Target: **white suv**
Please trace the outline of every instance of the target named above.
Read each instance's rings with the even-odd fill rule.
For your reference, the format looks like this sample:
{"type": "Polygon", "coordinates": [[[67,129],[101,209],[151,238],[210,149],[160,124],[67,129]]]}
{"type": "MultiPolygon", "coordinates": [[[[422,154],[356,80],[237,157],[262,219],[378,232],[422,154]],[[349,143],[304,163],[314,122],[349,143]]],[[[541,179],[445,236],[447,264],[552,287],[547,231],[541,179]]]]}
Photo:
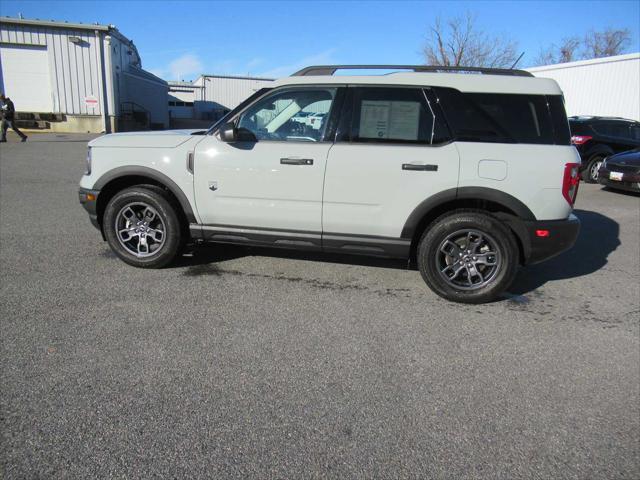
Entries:
{"type": "Polygon", "coordinates": [[[579,220],[571,213],[578,186],[579,156],[572,145],[561,91],[554,80],[533,78],[528,72],[495,69],[389,66],[381,68],[405,71],[382,75],[352,76],[333,75],[338,69],[374,68],[370,66],[312,66],[257,92],[207,131],[175,131],[113,134],[97,138],[89,144],[87,170],[80,183],[80,200],[116,254],[124,261],[138,267],[162,268],[176,258],[186,241],[267,246],[415,259],[425,281],[437,295],[459,302],[478,303],[493,300],[511,285],[519,265],[541,261],[572,247],[579,230],[579,220]],[[301,130],[297,115],[302,110],[326,114],[321,128],[301,130]]]}

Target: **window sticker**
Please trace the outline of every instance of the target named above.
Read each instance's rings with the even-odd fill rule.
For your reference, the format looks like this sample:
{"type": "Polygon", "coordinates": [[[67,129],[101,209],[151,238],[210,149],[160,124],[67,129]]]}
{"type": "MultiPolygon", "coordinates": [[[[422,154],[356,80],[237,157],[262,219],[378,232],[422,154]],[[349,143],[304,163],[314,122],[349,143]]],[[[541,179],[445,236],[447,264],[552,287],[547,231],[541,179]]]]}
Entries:
{"type": "Polygon", "coordinates": [[[417,102],[403,101],[383,101],[363,100],[361,106],[361,111],[359,133],[359,138],[393,139],[418,141],[418,136],[420,109],[420,104],[417,102]]]}

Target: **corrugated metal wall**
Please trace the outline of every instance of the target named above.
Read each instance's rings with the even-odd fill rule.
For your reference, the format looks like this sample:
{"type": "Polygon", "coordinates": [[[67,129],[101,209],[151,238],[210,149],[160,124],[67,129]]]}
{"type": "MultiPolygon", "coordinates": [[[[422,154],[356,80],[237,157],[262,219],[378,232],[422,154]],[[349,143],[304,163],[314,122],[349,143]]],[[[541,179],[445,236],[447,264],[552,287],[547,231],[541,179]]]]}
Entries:
{"type": "Polygon", "coordinates": [[[85,30],[70,30],[29,25],[2,24],[0,26],[0,42],[7,44],[22,45],[38,45],[47,47],[51,76],[53,99],[54,113],[59,113],[79,115],[100,115],[102,106],[99,101],[95,107],[88,107],[85,103],[85,98],[89,96],[101,98],[100,68],[97,45],[97,38],[93,32],[85,30]],[[68,37],[76,37],[80,39],[80,43],[72,43],[68,37]]]}
{"type": "MultiPolygon", "coordinates": [[[[71,115],[101,116],[106,103],[108,117],[119,116],[123,102],[133,102],[150,112],[151,122],[168,126],[167,93],[168,87],[166,82],[142,69],[140,59],[135,46],[118,31],[110,27],[96,26],[99,31],[97,36],[92,25],[87,25],[88,29],[79,28],[75,25],[56,25],[21,23],[21,20],[5,20],[0,23],[0,42],[5,46],[15,45],[23,47],[46,48],[49,66],[53,112],[71,115]],[[86,103],[87,97],[92,97],[93,102],[86,103]],[[106,95],[101,91],[105,87],[106,95]]],[[[19,110],[20,98],[13,98],[19,110]]],[[[10,97],[12,92],[6,92],[10,97]]],[[[28,95],[28,91],[21,94],[28,95]]]]}
{"type": "Polygon", "coordinates": [[[616,116],[640,121],[640,53],[598,59],[532,68],[527,69],[537,77],[551,78],[557,81],[564,93],[567,112],[569,116],[576,115],[616,116]]]}
{"type": "Polygon", "coordinates": [[[161,83],[153,78],[149,78],[149,74],[143,70],[130,67],[128,72],[126,71],[120,76],[123,86],[120,92],[120,102],[132,102],[143,107],[149,112],[151,122],[156,123],[162,123],[165,127],[169,127],[169,118],[167,98],[168,87],[165,83],[161,83]]]}
{"type": "Polygon", "coordinates": [[[203,100],[210,102],[214,102],[229,109],[233,108],[255,92],[263,87],[267,87],[273,82],[269,80],[241,78],[204,76],[204,96],[203,100]]]}
{"type": "Polygon", "coordinates": [[[196,98],[196,91],[200,90],[195,88],[188,89],[190,88],[170,86],[169,89],[169,96],[177,99],[184,102],[194,102],[196,98]]]}

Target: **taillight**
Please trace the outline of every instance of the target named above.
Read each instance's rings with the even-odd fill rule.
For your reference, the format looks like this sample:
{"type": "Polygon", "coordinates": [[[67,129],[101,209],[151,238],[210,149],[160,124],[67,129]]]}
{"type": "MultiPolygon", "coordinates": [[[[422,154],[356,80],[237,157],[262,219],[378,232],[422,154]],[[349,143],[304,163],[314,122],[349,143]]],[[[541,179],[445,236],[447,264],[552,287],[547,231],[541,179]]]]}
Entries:
{"type": "Polygon", "coordinates": [[[571,143],[575,145],[582,145],[592,139],[592,136],[580,135],[576,135],[571,137],[571,143]]]}
{"type": "Polygon", "coordinates": [[[579,163],[569,163],[565,165],[562,189],[562,193],[564,197],[571,206],[573,206],[575,202],[578,190],[579,182],[579,163]]]}

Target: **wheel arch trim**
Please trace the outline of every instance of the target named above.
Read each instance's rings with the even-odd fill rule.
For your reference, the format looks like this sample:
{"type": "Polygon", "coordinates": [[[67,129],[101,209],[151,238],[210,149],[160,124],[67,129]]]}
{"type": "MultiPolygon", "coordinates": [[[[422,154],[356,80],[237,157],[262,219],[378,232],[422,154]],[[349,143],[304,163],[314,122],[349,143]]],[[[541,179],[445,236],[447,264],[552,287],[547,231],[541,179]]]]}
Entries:
{"type": "Polygon", "coordinates": [[[431,196],[422,201],[412,212],[407,219],[403,227],[400,238],[413,239],[417,229],[423,219],[431,212],[437,208],[449,202],[457,200],[482,200],[491,202],[500,205],[516,214],[519,219],[525,221],[533,221],[537,219],[532,212],[524,203],[513,196],[500,190],[484,187],[462,187],[445,190],[431,196]]]}
{"type": "Polygon", "coordinates": [[[102,175],[94,184],[93,190],[101,190],[112,181],[128,177],[147,177],[165,186],[177,199],[189,223],[196,223],[197,220],[190,202],[182,189],[170,178],[157,170],[148,167],[138,166],[125,166],[116,168],[102,175]]]}
{"type": "Polygon", "coordinates": [[[615,150],[608,145],[601,143],[597,143],[585,151],[584,157],[586,157],[585,166],[593,159],[591,158],[597,155],[603,155],[605,156],[614,154],[615,150]]]}

